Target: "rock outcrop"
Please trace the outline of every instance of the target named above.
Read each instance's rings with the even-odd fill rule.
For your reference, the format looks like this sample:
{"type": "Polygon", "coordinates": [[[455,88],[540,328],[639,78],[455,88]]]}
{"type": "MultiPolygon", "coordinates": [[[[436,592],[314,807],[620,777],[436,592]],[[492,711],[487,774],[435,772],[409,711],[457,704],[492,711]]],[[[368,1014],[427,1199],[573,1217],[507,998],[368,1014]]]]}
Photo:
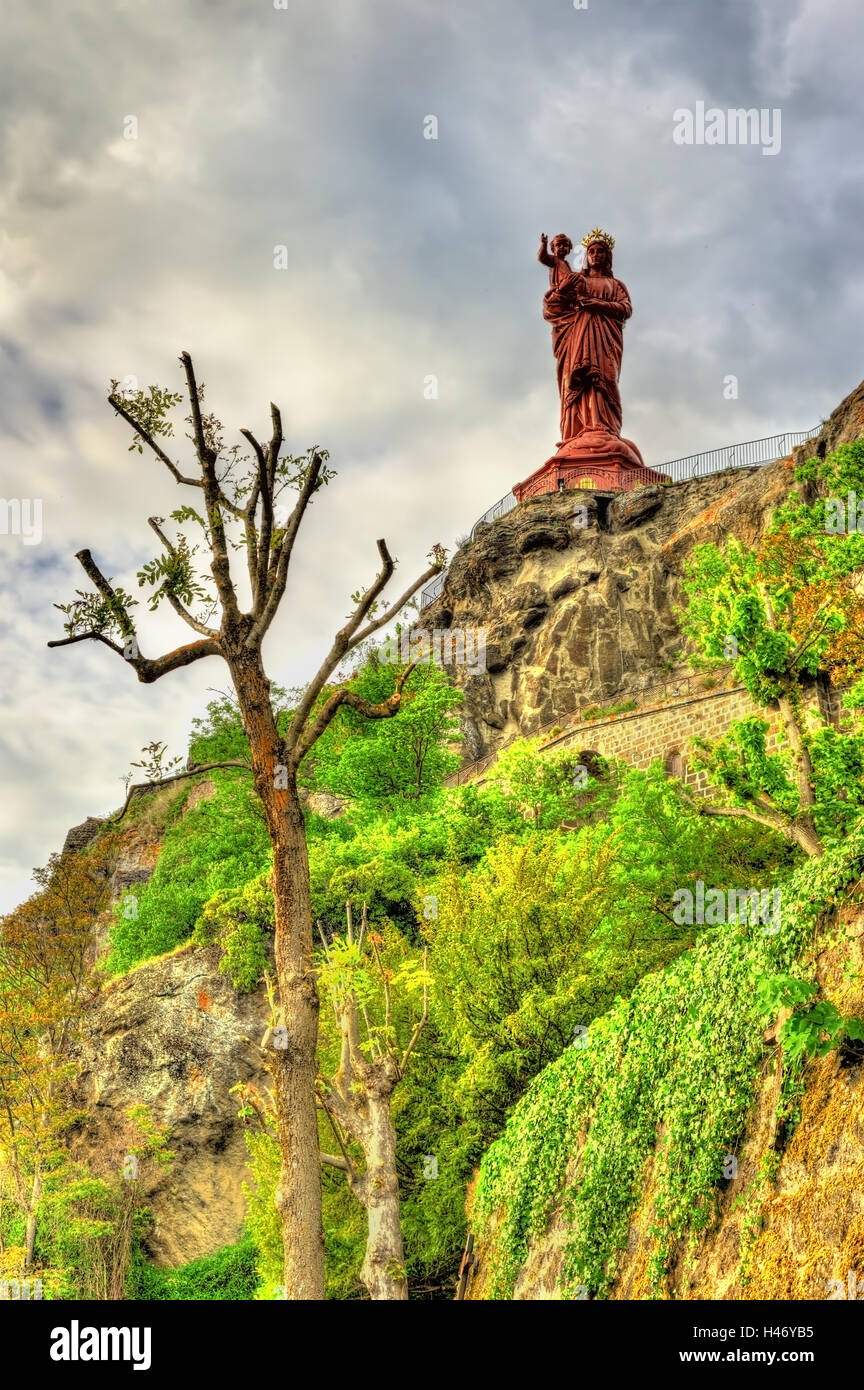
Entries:
{"type": "Polygon", "coordinates": [[[486,630],[486,671],[453,664],[448,672],[465,694],[462,716],[465,760],[469,762],[498,750],[513,737],[529,735],[580,708],[628,700],[659,680],[679,662],[684,644],[674,613],[682,598],[682,568],[694,545],[734,535],[748,543],[756,539],[771,512],[791,487],[793,463],[859,436],[864,420],[864,384],[835,410],[819,435],[786,458],[760,468],[732,469],[679,483],[647,487],[611,498],[581,490],[534,497],[495,522],[482,524],[454,556],[440,597],[424,609],[418,627],[486,630]]]}
{"type": "MultiPolygon", "coordinates": [[[[97,1172],[122,1167],[124,1146],[135,1138],[128,1112],[144,1105],[153,1124],[164,1130],[174,1158],[168,1167],[141,1164],[142,1195],[155,1220],[145,1246],[154,1262],[175,1267],[234,1243],[240,1235],[245,1212],[246,1148],[238,1100],[230,1091],[239,1082],[249,1081],[265,1090],[270,1080],[259,1045],[266,1027],[267,1002],[262,991],[239,995],[219,968],[220,950],[187,945],[161,958],[147,961],[118,979],[109,979],[84,1011],[77,1048],[76,1101],[86,1118],[75,1138],[75,1151],[97,1172]]],[[[110,904],[94,922],[89,962],[94,965],[106,952],[115,904],[130,897],[153,874],[162,844],[161,816],[146,813],[127,826],[119,822],[113,854],[104,871],[110,879],[110,904]]],[[[66,847],[80,848],[87,845],[104,822],[90,818],[67,834],[66,847]]],[[[214,783],[203,779],[186,792],[183,815],[214,792],[214,783]]],[[[152,789],[157,799],[176,796],[177,788],[152,789]]]]}
{"type": "Polygon", "coordinates": [[[218,968],[219,949],[187,946],[165,957],[145,963],[106,985],[85,1016],[78,1056],[77,1098],[88,1119],[76,1142],[82,1156],[99,1157],[128,1127],[128,1110],[144,1104],[155,1124],[166,1128],[173,1161],[165,1168],[142,1165],[143,1195],[155,1222],[146,1247],[156,1263],[177,1266],[237,1241],[243,1224],[246,1151],[238,1100],[230,1091],[237,1082],[250,1081],[264,1089],[269,1079],[259,1045],[265,1031],[267,1002],[262,994],[238,995],[218,968]]]}

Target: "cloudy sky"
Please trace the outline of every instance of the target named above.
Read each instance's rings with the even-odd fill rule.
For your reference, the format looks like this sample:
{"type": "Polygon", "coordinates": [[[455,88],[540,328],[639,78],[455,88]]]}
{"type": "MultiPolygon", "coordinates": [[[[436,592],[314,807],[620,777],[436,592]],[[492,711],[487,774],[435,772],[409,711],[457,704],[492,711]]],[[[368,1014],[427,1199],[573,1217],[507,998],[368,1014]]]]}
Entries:
{"type": "MultiPolygon", "coordinates": [[[[43,500],[42,542],[0,534],[2,695],[0,907],[31,892],[30,869],[59,847],[68,826],[120,804],[122,773],[153,738],[184,752],[191,719],[228,675],[215,659],[143,687],[112,653],[91,643],[48,652],[62,620],[51,604],[68,600],[84,578],[72,556],[86,545],[106,573],[133,590],[137,568],[154,553],[145,517],[180,505],[180,491],[158,464],[137,454],[103,398],[110,377],[181,386],[178,351],[189,349],[230,441],[243,425],[265,434],[270,399],[279,402],[293,449],[324,445],[339,475],[314,505],[297,551],[289,595],[266,649],[270,675],[289,686],[308,677],[348,609],[348,595],[374,575],[376,536],[388,537],[403,587],[436,540],[451,546],[484,510],[547,458],[557,441],[557,400],[549,335],[539,310],[547,273],[535,262],[538,234],[565,231],[576,241],[598,223],[616,236],[615,273],[628,284],[636,311],[625,332],[624,429],[651,464],[717,445],[815,425],[863,376],[861,15],[855,0],[587,0],[356,0],[76,0],[10,1],[4,17],[0,183],[0,496],[43,500]],[[673,112],[698,104],[781,111],[779,153],[751,146],[675,144],[673,112]],[[726,376],[738,377],[738,399],[723,398],[726,376]]],[[[162,615],[140,619],[142,650],[153,657],[188,636],[162,615]]]]}

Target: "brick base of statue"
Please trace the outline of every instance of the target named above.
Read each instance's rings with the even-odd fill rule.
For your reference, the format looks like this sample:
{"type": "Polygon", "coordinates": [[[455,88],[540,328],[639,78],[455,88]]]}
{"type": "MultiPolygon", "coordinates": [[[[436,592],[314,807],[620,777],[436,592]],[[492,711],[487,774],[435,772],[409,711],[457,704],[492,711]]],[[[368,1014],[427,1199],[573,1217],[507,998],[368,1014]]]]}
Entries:
{"type": "Polygon", "coordinates": [[[519,503],[535,495],[564,490],[585,488],[619,492],[668,480],[667,475],[646,467],[638,448],[630,441],[599,428],[588,428],[573,438],[561,444],[555,454],[527,479],[513,486],[513,493],[519,503]]]}

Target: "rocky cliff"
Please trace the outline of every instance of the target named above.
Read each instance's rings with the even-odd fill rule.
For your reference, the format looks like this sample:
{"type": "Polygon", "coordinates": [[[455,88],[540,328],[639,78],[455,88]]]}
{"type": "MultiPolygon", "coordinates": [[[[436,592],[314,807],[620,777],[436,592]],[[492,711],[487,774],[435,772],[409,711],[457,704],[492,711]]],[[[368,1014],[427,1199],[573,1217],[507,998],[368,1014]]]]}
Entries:
{"type": "Polygon", "coordinates": [[[88,1013],[79,1054],[78,1100],[88,1116],[76,1143],[79,1154],[93,1158],[108,1150],[125,1127],[128,1110],[144,1104],[155,1123],[167,1129],[173,1162],[155,1172],[142,1168],[143,1197],[155,1220],[145,1246],[154,1263],[177,1267],[239,1240],[245,1213],[246,1150],[237,1097],[230,1092],[237,1082],[251,1081],[264,1089],[269,1079],[258,1044],[264,1034],[266,1001],[261,994],[238,995],[218,968],[219,949],[187,946],[168,956],[146,963],[107,985],[88,1013]]]}
{"type": "MultiPolygon", "coordinates": [[[[860,1051],[833,1051],[808,1066],[797,1122],[788,1143],[784,1120],[778,1120],[782,1067],[776,1024],[764,1033],[764,1060],[757,1076],[749,1122],[735,1153],[737,1166],[733,1180],[722,1183],[713,1217],[702,1232],[681,1238],[671,1251],[662,1296],[676,1300],[819,1300],[846,1296],[850,1271],[862,1276],[859,1296],[864,1295],[864,1071],[860,1051]]],[[[857,901],[827,916],[814,950],[815,974],[824,998],[845,1014],[864,1015],[864,919],[857,901]]],[[[668,1137],[661,1128],[656,1145],[646,1159],[638,1184],[641,1195],[632,1212],[625,1248],[614,1258],[614,1277],[607,1297],[613,1300],[642,1300],[658,1296],[651,1284],[652,1261],[657,1259],[657,1169],[668,1137]]],[[[558,1300],[565,1296],[561,1282],[571,1230],[567,1198],[580,1181],[581,1143],[572,1153],[560,1194],[543,1232],[531,1238],[512,1291],[515,1301],[558,1300]]],[[[501,1221],[477,1247],[469,1297],[481,1300],[495,1296],[490,1287],[501,1221]]]]}
{"type": "Polygon", "coordinates": [[[449,673],[466,694],[462,712],[465,760],[470,762],[500,748],[513,737],[529,735],[578,709],[632,699],[678,664],[683,644],[674,611],[681,600],[681,568],[694,545],[733,535],[752,542],[791,484],[793,463],[859,436],[864,420],[864,384],[835,410],[819,435],[789,457],[758,469],[729,470],[675,484],[646,487],[613,499],[582,490],[534,497],[495,522],[482,524],[454,556],[440,598],[423,610],[418,628],[481,628],[486,630],[486,671],[472,674],[466,666],[452,665],[449,673]]]}
{"type": "MultiPolygon", "coordinates": [[[[121,1169],[129,1132],[128,1111],[145,1105],[154,1124],[166,1130],[173,1160],[167,1167],[141,1166],[142,1196],[153,1216],[153,1227],[144,1244],[154,1263],[177,1267],[239,1240],[245,1214],[246,1146],[233,1085],[247,1080],[264,1089],[270,1080],[258,1045],[265,1031],[267,1003],[262,992],[239,995],[218,968],[220,950],[187,945],[106,982],[85,1011],[77,1049],[76,1102],[86,1116],[75,1136],[74,1151],[96,1171],[121,1169]]],[[[110,902],[93,926],[91,964],[105,954],[115,905],[151,876],[161,848],[160,816],[146,813],[112,836],[113,851],[103,871],[110,878],[110,902]]],[[[80,850],[94,839],[104,822],[92,817],[68,833],[64,850],[80,850]]],[[[185,794],[183,815],[212,793],[212,783],[202,779],[185,794]]],[[[163,799],[176,795],[176,790],[156,794],[163,799]]]]}

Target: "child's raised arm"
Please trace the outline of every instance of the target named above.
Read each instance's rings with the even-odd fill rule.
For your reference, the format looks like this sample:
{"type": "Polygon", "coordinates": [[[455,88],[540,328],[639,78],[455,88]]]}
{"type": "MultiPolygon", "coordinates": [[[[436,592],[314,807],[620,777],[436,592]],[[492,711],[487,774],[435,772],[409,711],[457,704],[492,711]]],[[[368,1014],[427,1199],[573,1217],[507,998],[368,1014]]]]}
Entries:
{"type": "Polygon", "coordinates": [[[549,267],[553,267],[556,262],[556,258],[548,252],[548,239],[545,233],[540,235],[540,246],[537,254],[537,258],[539,262],[549,267]]]}

